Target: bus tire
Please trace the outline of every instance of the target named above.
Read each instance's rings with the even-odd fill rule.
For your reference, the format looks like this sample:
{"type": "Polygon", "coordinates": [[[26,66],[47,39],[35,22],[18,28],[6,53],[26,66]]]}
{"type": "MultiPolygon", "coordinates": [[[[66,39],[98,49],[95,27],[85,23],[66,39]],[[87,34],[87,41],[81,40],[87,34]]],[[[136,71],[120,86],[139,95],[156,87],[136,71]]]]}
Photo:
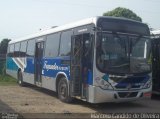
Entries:
{"type": "Polygon", "coordinates": [[[23,79],[22,72],[20,70],[18,73],[18,84],[21,86],[25,86],[24,81],[23,83],[23,79]]]}
{"type": "Polygon", "coordinates": [[[58,94],[58,98],[63,102],[70,103],[72,100],[71,96],[69,95],[67,82],[65,77],[63,77],[59,80],[58,85],[58,92],[57,90],[58,94]]]}

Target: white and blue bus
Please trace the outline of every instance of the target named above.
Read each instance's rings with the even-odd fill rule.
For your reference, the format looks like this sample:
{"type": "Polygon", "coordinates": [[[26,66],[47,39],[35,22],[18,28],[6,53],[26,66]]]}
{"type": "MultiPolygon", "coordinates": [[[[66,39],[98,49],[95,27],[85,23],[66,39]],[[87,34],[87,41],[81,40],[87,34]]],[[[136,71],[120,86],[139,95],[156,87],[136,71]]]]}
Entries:
{"type": "Polygon", "coordinates": [[[23,86],[26,83],[32,84],[47,89],[57,92],[60,100],[66,102],[70,102],[74,97],[91,103],[114,102],[135,100],[146,97],[150,97],[150,93],[152,88],[151,73],[151,67],[149,62],[150,50],[151,46],[150,39],[150,32],[148,26],[143,23],[123,18],[107,17],[93,17],[69,24],[49,29],[20,39],[14,40],[9,43],[8,50],[6,68],[6,72],[18,80],[19,85],[23,86]]]}

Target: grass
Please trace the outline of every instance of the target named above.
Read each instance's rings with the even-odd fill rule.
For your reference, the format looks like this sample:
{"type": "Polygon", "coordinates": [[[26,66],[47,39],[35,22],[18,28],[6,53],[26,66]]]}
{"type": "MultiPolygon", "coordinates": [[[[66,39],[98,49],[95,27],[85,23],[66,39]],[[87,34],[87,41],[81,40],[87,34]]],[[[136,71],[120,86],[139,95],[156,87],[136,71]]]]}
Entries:
{"type": "Polygon", "coordinates": [[[4,76],[0,75],[0,86],[4,86],[13,85],[17,85],[17,80],[7,75],[4,76]]]}

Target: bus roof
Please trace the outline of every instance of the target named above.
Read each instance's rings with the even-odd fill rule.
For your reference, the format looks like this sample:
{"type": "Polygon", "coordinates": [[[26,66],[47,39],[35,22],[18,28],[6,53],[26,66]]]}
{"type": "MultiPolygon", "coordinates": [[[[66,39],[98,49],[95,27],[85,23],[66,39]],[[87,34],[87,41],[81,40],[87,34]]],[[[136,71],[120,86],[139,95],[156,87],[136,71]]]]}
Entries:
{"type": "Polygon", "coordinates": [[[150,31],[151,33],[151,38],[157,39],[158,38],[159,40],[160,36],[160,29],[155,30],[150,31]]]}
{"type": "Polygon", "coordinates": [[[97,17],[91,17],[93,18],[89,18],[75,22],[70,23],[65,25],[60,26],[48,29],[49,30],[43,30],[31,35],[28,35],[28,36],[17,39],[14,40],[9,43],[10,44],[20,41],[21,41],[34,38],[49,34],[58,32],[64,30],[70,29],[75,27],[82,26],[87,24],[96,23],[96,21],[97,17]]]}
{"type": "Polygon", "coordinates": [[[48,29],[49,30],[43,30],[31,35],[28,35],[28,36],[13,40],[10,42],[8,43],[10,44],[15,43],[21,41],[30,39],[35,38],[49,34],[54,33],[65,30],[73,28],[80,26],[81,26],[94,23],[96,26],[97,22],[97,19],[101,18],[116,19],[126,20],[128,21],[139,22],[134,20],[123,18],[118,17],[102,16],[96,16],[98,17],[93,17],[85,19],[75,22],[70,23],[65,25],[60,26],[48,29]]]}
{"type": "Polygon", "coordinates": [[[151,33],[155,35],[160,35],[160,29],[156,29],[158,30],[152,30],[151,33]]]}

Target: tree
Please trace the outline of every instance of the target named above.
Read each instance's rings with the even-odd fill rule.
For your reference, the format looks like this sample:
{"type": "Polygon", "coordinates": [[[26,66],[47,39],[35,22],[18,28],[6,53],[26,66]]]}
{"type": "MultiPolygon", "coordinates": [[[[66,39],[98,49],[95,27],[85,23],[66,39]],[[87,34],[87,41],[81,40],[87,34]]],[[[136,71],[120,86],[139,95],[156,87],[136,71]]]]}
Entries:
{"type": "Polygon", "coordinates": [[[136,13],[135,13],[132,11],[128,9],[120,7],[116,7],[118,8],[113,9],[115,10],[109,11],[103,14],[103,16],[110,16],[121,17],[130,19],[142,22],[142,21],[141,17],[137,16],[136,13]]]}
{"type": "Polygon", "coordinates": [[[7,52],[8,43],[12,40],[8,39],[3,39],[0,44],[0,54],[6,54],[7,52]]]}
{"type": "Polygon", "coordinates": [[[5,66],[6,62],[5,58],[7,51],[7,49],[9,41],[12,41],[9,39],[3,39],[0,44],[0,74],[4,75],[5,73],[5,66]]]}

